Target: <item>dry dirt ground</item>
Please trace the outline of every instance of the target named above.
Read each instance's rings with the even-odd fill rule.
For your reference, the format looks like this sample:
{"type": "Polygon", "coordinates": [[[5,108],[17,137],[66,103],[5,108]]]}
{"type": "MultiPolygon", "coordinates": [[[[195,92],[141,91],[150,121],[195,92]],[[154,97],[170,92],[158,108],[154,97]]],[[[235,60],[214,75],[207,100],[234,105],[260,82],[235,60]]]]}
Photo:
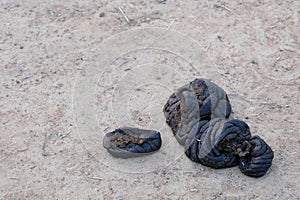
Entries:
{"type": "Polygon", "coordinates": [[[299,199],[300,195],[300,124],[300,37],[300,1],[279,0],[199,1],[134,1],[78,0],[70,1],[0,0],[0,66],[1,91],[0,116],[1,123],[0,146],[0,198],[5,199],[285,199],[299,199]],[[253,134],[258,134],[271,146],[275,153],[273,164],[267,175],[258,179],[248,177],[242,174],[237,167],[220,170],[211,169],[190,161],[183,153],[183,148],[176,142],[164,121],[162,108],[168,97],[176,88],[194,79],[196,76],[210,79],[228,92],[236,118],[247,121],[253,134]],[[163,142],[161,150],[150,156],[126,160],[112,158],[104,149],[101,142],[104,133],[123,125],[155,129],[161,131],[163,142]]]}

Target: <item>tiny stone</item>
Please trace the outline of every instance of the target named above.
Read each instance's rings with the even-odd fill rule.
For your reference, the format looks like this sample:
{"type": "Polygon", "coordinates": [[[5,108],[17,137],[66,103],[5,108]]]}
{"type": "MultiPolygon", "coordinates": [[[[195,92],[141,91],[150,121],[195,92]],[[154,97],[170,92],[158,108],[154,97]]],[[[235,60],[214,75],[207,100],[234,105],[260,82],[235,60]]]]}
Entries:
{"type": "Polygon", "coordinates": [[[99,14],[99,17],[104,17],[105,15],[105,13],[103,12],[99,14]]]}
{"type": "Polygon", "coordinates": [[[251,63],[257,65],[258,64],[256,60],[252,60],[251,63]]]}

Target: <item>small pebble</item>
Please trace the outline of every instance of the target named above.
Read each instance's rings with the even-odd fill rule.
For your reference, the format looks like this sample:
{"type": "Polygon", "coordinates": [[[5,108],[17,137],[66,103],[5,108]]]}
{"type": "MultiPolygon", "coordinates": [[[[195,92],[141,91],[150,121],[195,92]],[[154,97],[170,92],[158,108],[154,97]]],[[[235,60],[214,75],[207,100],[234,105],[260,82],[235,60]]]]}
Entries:
{"type": "Polygon", "coordinates": [[[105,13],[103,12],[99,14],[99,17],[104,17],[105,15],[105,13]]]}

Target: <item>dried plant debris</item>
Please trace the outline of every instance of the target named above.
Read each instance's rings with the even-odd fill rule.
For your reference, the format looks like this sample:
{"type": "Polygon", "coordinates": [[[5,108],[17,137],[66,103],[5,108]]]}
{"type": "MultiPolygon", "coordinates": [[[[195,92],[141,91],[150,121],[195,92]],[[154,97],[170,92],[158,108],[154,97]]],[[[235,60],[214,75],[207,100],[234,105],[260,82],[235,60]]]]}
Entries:
{"type": "Polygon", "coordinates": [[[154,152],[160,149],[161,145],[161,137],[159,132],[152,130],[148,130],[129,127],[123,127],[115,130],[106,134],[103,140],[103,145],[112,156],[120,158],[127,158],[143,156],[154,152]]]}

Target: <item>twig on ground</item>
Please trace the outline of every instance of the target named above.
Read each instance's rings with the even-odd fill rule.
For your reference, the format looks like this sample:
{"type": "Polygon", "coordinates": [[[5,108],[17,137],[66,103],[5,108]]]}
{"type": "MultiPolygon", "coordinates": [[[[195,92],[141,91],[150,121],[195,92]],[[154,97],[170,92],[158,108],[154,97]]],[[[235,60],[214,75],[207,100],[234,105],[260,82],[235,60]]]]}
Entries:
{"type": "Polygon", "coordinates": [[[87,178],[97,180],[103,180],[103,178],[97,177],[92,177],[86,176],[87,178]]]}
{"type": "Polygon", "coordinates": [[[221,8],[235,15],[237,15],[237,14],[227,7],[223,5],[221,5],[215,4],[214,7],[217,8],[221,8]]]}
{"type": "Polygon", "coordinates": [[[20,179],[17,177],[9,177],[9,179],[16,180],[20,179]]]}
{"type": "Polygon", "coordinates": [[[25,148],[17,150],[17,152],[23,152],[28,150],[28,148],[26,146],[25,148]]]}
{"type": "Polygon", "coordinates": [[[94,156],[98,153],[92,154],[89,152],[88,151],[88,156],[87,160],[89,160],[96,157],[94,156]]]}
{"type": "Polygon", "coordinates": [[[149,48],[157,41],[166,33],[168,32],[174,23],[175,21],[175,19],[173,19],[171,23],[169,25],[165,32],[164,32],[157,37],[156,37],[154,41],[149,44],[148,47],[149,48]]]}
{"type": "Polygon", "coordinates": [[[211,45],[211,44],[210,42],[209,44],[205,50],[207,53],[209,49],[210,49],[211,45]]]}
{"type": "Polygon", "coordinates": [[[47,136],[46,134],[45,137],[44,142],[42,148],[42,155],[45,156],[49,156],[50,154],[46,152],[46,150],[48,143],[49,139],[52,137],[53,133],[52,133],[47,136]]]}
{"type": "Polygon", "coordinates": [[[130,26],[130,23],[131,25],[130,20],[126,15],[124,11],[123,11],[121,7],[118,7],[119,10],[126,21],[130,26]]]}
{"type": "Polygon", "coordinates": [[[185,195],[186,195],[191,192],[195,193],[198,192],[198,189],[194,188],[192,189],[190,189],[181,195],[180,194],[180,198],[178,199],[183,199],[185,195]]]}
{"type": "Polygon", "coordinates": [[[61,140],[62,139],[70,135],[71,131],[70,129],[66,134],[61,136],[61,140]]]}
{"type": "Polygon", "coordinates": [[[298,52],[295,50],[290,48],[284,47],[282,48],[286,51],[293,52],[298,52]]]}

